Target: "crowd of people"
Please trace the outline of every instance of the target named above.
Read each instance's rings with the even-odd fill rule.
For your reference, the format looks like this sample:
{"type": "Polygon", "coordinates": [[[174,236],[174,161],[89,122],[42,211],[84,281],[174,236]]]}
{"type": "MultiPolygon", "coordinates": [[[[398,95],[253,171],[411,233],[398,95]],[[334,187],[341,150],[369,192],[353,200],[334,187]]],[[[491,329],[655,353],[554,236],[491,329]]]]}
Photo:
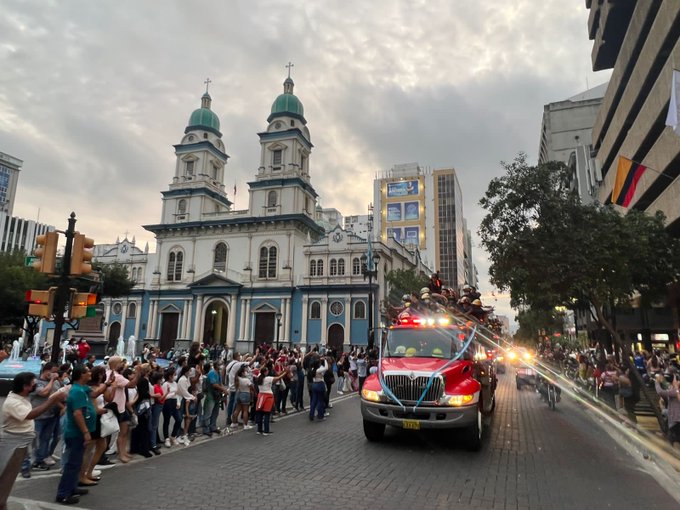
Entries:
{"type": "Polygon", "coordinates": [[[107,357],[103,365],[89,355],[73,357],[60,365],[45,361],[38,376],[28,372],[20,373],[14,378],[12,390],[2,406],[1,467],[18,445],[30,447],[21,467],[22,476],[28,478],[34,470],[46,471],[59,463],[62,473],[55,500],[63,504],[74,504],[101,480],[102,472],[97,468],[114,462],[127,463],[137,454],[148,458],[161,454],[162,449],[189,445],[199,435],[231,434],[238,430],[255,430],[256,435],[267,436],[272,434],[271,423],[290,412],[307,412],[310,421],[324,421],[329,415],[331,393],[334,385],[338,394],[360,390],[369,372],[376,369],[376,354],[362,348],[339,354],[316,346],[307,352],[297,347],[277,349],[265,344],[251,354],[229,356],[226,350],[208,347],[194,342],[188,351],[161,353],[153,345],[146,345],[140,357],[132,361],[120,356],[107,357]],[[221,408],[226,411],[226,423],[218,423],[221,408]],[[159,358],[169,359],[164,369],[158,363],[159,358]]]}

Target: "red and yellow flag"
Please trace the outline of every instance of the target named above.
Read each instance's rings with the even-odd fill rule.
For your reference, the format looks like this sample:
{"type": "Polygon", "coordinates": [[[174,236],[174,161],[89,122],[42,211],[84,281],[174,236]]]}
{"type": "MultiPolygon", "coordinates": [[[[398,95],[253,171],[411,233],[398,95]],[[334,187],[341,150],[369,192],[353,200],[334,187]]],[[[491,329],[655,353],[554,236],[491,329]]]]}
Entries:
{"type": "Polygon", "coordinates": [[[611,202],[624,207],[628,207],[633,197],[639,180],[646,169],[646,167],[620,155],[619,159],[616,178],[612,193],[611,202]]]}

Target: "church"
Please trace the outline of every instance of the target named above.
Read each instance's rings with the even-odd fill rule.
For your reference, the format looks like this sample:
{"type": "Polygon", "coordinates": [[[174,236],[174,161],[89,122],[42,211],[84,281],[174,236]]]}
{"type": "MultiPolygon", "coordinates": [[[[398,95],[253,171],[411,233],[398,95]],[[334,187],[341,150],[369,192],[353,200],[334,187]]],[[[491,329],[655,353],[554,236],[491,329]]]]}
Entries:
{"type": "Polygon", "coordinates": [[[369,283],[364,279],[362,255],[373,254],[377,273],[372,285],[374,327],[380,327],[382,302],[388,292],[385,276],[391,269],[412,269],[429,272],[415,253],[391,238],[386,240],[362,238],[337,226],[328,231],[319,220],[318,195],[312,183],[312,140],[300,99],[294,93],[294,83],[290,76],[283,82],[283,92],[274,100],[263,131],[259,133],[260,149],[259,166],[248,184],[248,209],[235,211],[225,189],[225,173],[229,158],[207,86],[198,109],[192,112],[179,142],[174,147],[176,159],[168,188],[162,192],[160,222],[142,226],[156,237],[156,254],[141,250],[127,238],[102,248],[95,259],[102,263],[117,261],[129,266],[130,274],[137,283],[129,297],[104,299],[104,334],[112,346],[120,335],[158,344],[162,350],[187,346],[192,341],[224,345],[239,351],[252,351],[260,343],[297,344],[319,344],[347,350],[350,345],[365,345],[368,339],[369,317],[369,283]]]}

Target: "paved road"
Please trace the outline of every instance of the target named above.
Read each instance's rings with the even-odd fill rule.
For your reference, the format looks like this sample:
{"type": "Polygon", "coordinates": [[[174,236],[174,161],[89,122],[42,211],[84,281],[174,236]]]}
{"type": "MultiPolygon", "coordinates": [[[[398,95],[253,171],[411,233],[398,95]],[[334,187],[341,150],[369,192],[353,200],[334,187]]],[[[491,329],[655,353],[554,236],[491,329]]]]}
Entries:
{"type": "MultiPolygon", "coordinates": [[[[671,509],[679,506],[649,475],[639,469],[637,463],[576,407],[563,401],[554,413],[529,389],[518,392],[512,384],[512,373],[501,376],[496,413],[486,433],[488,441],[480,453],[470,453],[441,434],[388,430],[384,443],[370,444],[363,438],[358,398],[354,396],[337,402],[326,422],[312,423],[303,415],[292,415],[274,424],[272,437],[256,436],[252,430],[211,440],[180,450],[165,450],[161,456],[106,470],[101,484],[81,499],[82,505],[92,509],[245,508],[315,509],[319,508],[432,509],[482,508],[487,509],[671,509]]],[[[53,502],[58,478],[49,476],[17,481],[13,496],[53,502]]]]}

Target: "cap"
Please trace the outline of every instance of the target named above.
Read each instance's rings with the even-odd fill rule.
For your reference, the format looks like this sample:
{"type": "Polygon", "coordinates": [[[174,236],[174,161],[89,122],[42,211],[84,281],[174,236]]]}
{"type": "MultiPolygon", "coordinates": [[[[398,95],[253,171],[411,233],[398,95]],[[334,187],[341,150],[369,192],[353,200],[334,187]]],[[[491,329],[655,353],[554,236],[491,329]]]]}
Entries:
{"type": "Polygon", "coordinates": [[[477,299],[476,298],[473,302],[472,300],[472,304],[478,306],[482,306],[482,304],[481,300],[477,299]]]}

